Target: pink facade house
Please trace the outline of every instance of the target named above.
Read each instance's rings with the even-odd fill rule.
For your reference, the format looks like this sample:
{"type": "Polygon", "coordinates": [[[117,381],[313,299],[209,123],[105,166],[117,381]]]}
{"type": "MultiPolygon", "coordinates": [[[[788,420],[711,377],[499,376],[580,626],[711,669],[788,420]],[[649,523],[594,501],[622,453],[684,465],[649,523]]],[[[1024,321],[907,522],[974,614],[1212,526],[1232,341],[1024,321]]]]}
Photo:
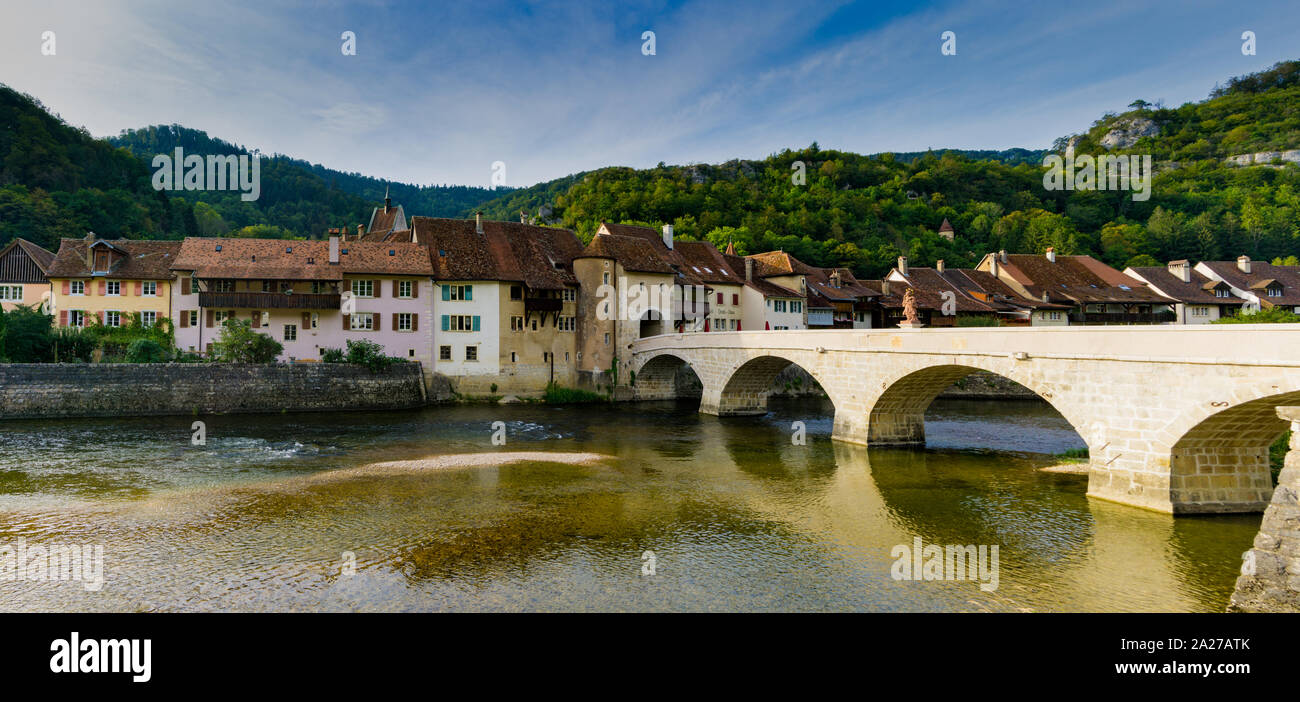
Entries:
{"type": "Polygon", "coordinates": [[[367,339],[381,344],[387,354],[421,362],[427,377],[433,369],[432,266],[427,247],[414,243],[331,239],[309,241],[226,238],[186,238],[171,269],[177,274],[172,303],[177,347],[183,351],[208,353],[228,317],[250,321],[256,330],[271,336],[283,345],[282,361],[319,361],[323,349],[344,348],[348,339],[367,339]]]}

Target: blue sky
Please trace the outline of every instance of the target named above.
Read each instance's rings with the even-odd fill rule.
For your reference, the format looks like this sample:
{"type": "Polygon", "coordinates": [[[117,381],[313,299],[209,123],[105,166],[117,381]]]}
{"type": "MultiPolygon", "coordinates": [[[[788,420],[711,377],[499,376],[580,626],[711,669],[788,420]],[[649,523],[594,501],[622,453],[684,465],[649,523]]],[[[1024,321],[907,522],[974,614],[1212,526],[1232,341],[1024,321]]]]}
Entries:
{"type": "Polygon", "coordinates": [[[1203,98],[1218,81],[1300,56],[1300,3],[1290,0],[1134,2],[1130,0],[1059,3],[979,1],[880,2],[411,2],[285,3],[266,0],[213,3],[0,0],[0,81],[34,95],[69,122],[101,137],[148,124],[179,123],[230,141],[395,181],[488,185],[493,161],[505,162],[507,185],[524,185],[606,165],[648,166],[754,158],[810,144],[867,153],[935,148],[1041,148],[1140,97],[1172,106],[1203,98]],[[940,34],[957,33],[957,55],[942,56],[940,34]],[[41,55],[41,32],[56,32],[56,56],[41,55]],[[1256,32],[1257,56],[1243,56],[1241,33],[1256,32]],[[642,31],[656,32],[656,55],[642,56],[642,31]],[[356,56],[340,52],[344,30],[357,35],[356,56]]]}

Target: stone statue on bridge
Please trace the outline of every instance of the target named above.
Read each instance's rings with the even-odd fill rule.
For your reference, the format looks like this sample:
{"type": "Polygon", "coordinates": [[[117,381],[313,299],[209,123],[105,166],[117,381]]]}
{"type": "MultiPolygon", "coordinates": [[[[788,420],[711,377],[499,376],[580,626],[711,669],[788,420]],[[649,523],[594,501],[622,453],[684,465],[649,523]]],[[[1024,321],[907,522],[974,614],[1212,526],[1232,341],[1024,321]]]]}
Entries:
{"type": "Polygon", "coordinates": [[[903,308],[905,320],[898,325],[903,328],[920,328],[924,326],[920,321],[916,306],[916,302],[913,289],[909,287],[906,291],[903,298],[903,308]]]}

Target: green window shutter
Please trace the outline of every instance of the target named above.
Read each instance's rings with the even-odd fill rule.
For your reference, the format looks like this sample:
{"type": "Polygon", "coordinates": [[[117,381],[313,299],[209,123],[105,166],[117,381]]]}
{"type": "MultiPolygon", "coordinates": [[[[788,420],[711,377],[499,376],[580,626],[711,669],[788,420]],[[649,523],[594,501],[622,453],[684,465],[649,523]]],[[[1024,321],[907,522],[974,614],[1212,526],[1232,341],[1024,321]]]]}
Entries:
{"type": "Polygon", "coordinates": [[[472,292],[473,286],[468,284],[465,288],[465,294],[464,299],[467,301],[472,301],[472,292]]]}
{"type": "Polygon", "coordinates": [[[449,331],[449,315],[441,315],[441,327],[442,331],[449,331]]]}
{"type": "Polygon", "coordinates": [[[474,315],[472,322],[472,330],[476,332],[480,331],[480,316],[474,315]]]}
{"type": "Polygon", "coordinates": [[[450,301],[450,286],[445,284],[441,286],[442,301],[450,301]]]}

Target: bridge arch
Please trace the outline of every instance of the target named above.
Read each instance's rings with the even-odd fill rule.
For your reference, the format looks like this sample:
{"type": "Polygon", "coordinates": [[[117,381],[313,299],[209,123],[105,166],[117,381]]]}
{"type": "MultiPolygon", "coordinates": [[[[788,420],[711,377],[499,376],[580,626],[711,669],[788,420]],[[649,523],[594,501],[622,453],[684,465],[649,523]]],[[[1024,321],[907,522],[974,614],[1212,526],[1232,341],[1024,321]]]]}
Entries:
{"type": "Polygon", "coordinates": [[[1300,404],[1300,391],[1277,393],[1275,384],[1266,387],[1242,388],[1235,392],[1237,404],[1198,412],[1196,416],[1184,417],[1163,434],[1176,436],[1169,450],[1169,489],[1173,513],[1242,512],[1261,512],[1272,498],[1273,484],[1269,460],[1269,448],[1287,428],[1287,422],[1277,416],[1276,407],[1300,404]]]}
{"type": "Polygon", "coordinates": [[[629,368],[629,381],[634,373],[634,387],[636,400],[662,400],[675,399],[679,397],[677,381],[678,375],[683,368],[689,369],[702,384],[699,373],[684,356],[671,353],[664,353],[653,356],[638,367],[629,368]]]}
{"type": "Polygon", "coordinates": [[[707,392],[702,405],[702,411],[725,416],[761,415],[768,411],[768,401],[777,376],[788,367],[795,366],[803,370],[830,396],[827,385],[818,375],[815,364],[803,363],[783,355],[763,354],[745,359],[721,373],[721,382],[715,391],[717,396],[707,392]]]}
{"type": "Polygon", "coordinates": [[[866,421],[866,444],[871,445],[925,445],[924,415],[927,409],[940,394],[958,380],[978,371],[989,372],[1025,387],[1060,413],[1085,442],[1089,441],[1088,431],[1090,427],[1082,413],[1075,410],[1066,399],[1058,397],[1050,389],[1035,387],[1035,383],[1014,373],[972,364],[949,363],[912,369],[882,381],[880,394],[869,405],[866,421]]]}

